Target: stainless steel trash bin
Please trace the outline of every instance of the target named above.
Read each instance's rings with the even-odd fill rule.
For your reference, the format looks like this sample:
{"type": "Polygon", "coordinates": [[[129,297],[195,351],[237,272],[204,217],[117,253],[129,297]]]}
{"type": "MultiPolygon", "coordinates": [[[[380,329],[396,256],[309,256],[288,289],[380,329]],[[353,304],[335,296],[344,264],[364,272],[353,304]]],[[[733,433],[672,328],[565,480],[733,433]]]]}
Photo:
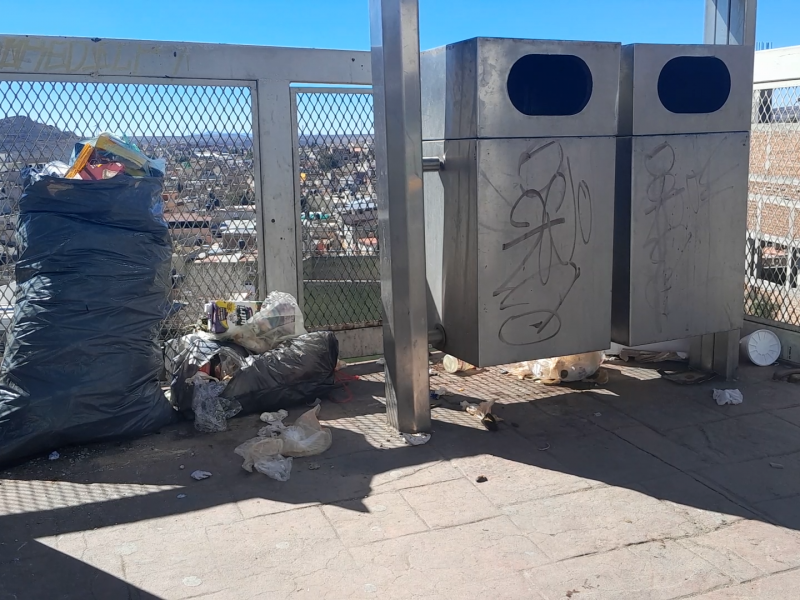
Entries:
{"type": "Polygon", "coordinates": [[[744,258],[753,59],[752,48],[736,46],[686,45],[633,45],[622,48],[614,256],[614,292],[612,338],[620,344],[635,345],[689,337],[740,328],[743,316],[744,258]]]}
{"type": "Polygon", "coordinates": [[[423,155],[442,158],[442,170],[424,175],[427,272],[430,294],[430,323],[442,323],[447,337],[441,349],[478,367],[608,348],[610,340],[613,208],[620,44],[610,43],[572,42],[477,38],[428,51],[421,54],[423,155]]]}

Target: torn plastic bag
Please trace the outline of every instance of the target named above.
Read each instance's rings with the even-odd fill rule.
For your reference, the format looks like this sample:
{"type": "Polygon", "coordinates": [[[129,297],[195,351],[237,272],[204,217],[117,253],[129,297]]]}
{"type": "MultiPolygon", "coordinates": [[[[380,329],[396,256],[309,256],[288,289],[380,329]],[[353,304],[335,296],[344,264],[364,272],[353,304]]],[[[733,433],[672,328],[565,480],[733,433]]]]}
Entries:
{"type": "Polygon", "coordinates": [[[248,440],[237,447],[234,452],[243,458],[242,468],[250,472],[254,469],[279,481],[288,481],[291,471],[292,457],[302,457],[320,454],[330,448],[332,441],[332,434],[330,428],[323,428],[319,422],[318,417],[320,407],[319,405],[300,416],[294,424],[263,436],[259,431],[259,436],[248,440]]]}
{"type": "Polygon", "coordinates": [[[194,392],[194,376],[206,365],[210,365],[208,374],[218,379],[224,379],[246,365],[245,359],[248,355],[247,351],[231,343],[218,341],[208,338],[208,334],[190,334],[182,337],[177,345],[171,342],[174,351],[178,349],[178,355],[172,360],[173,370],[171,378],[171,388],[170,401],[176,410],[188,415],[192,408],[194,392]]]}
{"type": "Polygon", "coordinates": [[[0,376],[0,465],[66,445],[148,434],[169,423],[175,414],[163,393],[158,380],[163,361],[156,339],[168,306],[169,278],[172,244],[162,210],[161,179],[120,177],[100,182],[44,177],[27,187],[21,199],[17,237],[21,255],[16,265],[16,304],[0,376]]]}
{"type": "Polygon", "coordinates": [[[226,386],[226,382],[221,382],[199,371],[192,379],[193,390],[192,409],[194,416],[194,426],[197,431],[208,433],[220,432],[227,430],[227,420],[233,417],[241,411],[241,406],[238,402],[219,397],[226,386]]]}
{"type": "Polygon", "coordinates": [[[228,399],[237,401],[242,405],[244,414],[289,408],[309,401],[333,389],[335,368],[338,360],[338,342],[333,332],[321,331],[302,335],[284,342],[276,348],[259,356],[251,356],[246,359],[247,364],[230,379],[222,395],[228,399]]]}
{"type": "Polygon", "coordinates": [[[283,440],[276,438],[267,438],[257,437],[246,441],[235,448],[234,452],[243,458],[242,468],[249,472],[255,470],[267,476],[282,482],[287,481],[290,477],[292,465],[292,458],[282,456],[283,440]]]}
{"type": "Polygon", "coordinates": [[[280,438],[283,442],[282,454],[295,457],[302,457],[320,454],[330,448],[332,441],[332,434],[330,428],[323,428],[319,422],[318,417],[320,406],[318,405],[300,416],[293,425],[280,432],[280,438]]]}

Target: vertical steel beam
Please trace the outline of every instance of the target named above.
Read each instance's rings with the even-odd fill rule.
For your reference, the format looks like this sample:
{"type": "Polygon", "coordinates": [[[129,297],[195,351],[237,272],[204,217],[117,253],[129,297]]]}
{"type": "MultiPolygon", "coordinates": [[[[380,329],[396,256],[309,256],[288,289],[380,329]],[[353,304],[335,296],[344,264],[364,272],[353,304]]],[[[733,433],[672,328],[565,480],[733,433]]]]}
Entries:
{"type": "Polygon", "coordinates": [[[375,142],[378,183],[378,205],[387,411],[390,424],[402,432],[412,433],[430,430],[430,413],[428,363],[427,309],[422,162],[421,105],[420,93],[418,0],[370,0],[371,51],[375,124],[375,142]]]}
{"type": "Polygon", "coordinates": [[[756,19],[757,0],[705,0],[706,11],[705,16],[704,43],[709,44],[736,45],[755,45],[756,19]]]}
{"type": "MultiPolygon", "coordinates": [[[[757,0],[705,0],[705,18],[704,43],[726,45],[748,45],[754,47],[757,0]]],[[[690,364],[695,367],[714,371],[728,379],[735,379],[739,357],[738,351],[739,329],[702,336],[693,340],[690,349],[690,364]]]]}

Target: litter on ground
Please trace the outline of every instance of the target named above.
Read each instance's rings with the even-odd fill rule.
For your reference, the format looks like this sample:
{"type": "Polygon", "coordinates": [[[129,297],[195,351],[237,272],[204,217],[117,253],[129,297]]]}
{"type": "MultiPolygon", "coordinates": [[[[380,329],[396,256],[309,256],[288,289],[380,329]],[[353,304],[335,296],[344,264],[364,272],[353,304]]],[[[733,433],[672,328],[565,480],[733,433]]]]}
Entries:
{"type": "Polygon", "coordinates": [[[727,389],[723,390],[719,389],[713,389],[713,398],[719,406],[729,404],[734,405],[743,403],[743,394],[737,389],[727,389]]]}

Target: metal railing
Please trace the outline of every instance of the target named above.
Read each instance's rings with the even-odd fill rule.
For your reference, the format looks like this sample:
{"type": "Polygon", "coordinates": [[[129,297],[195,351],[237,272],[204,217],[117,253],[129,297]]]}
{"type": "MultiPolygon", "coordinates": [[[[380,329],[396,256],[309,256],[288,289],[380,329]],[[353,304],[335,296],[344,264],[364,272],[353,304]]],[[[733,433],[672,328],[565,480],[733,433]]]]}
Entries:
{"type": "Polygon", "coordinates": [[[18,255],[14,238],[23,169],[57,160],[67,162],[76,142],[104,131],[125,134],[148,156],[166,159],[163,197],[165,219],[169,226],[173,244],[172,277],[172,309],[162,325],[162,336],[169,339],[197,323],[205,302],[214,299],[254,299],[257,293],[258,253],[256,217],[256,182],[254,166],[253,111],[252,89],[247,85],[178,85],[3,80],[0,75],[0,200],[2,229],[0,233],[0,304],[9,317],[0,321],[1,335],[10,324],[10,309],[14,302],[14,264],[18,255]]]}
{"type": "MultiPolygon", "coordinates": [[[[173,314],[164,322],[163,337],[173,336],[198,319],[206,298],[262,297],[272,289],[302,297],[298,250],[294,243],[299,227],[295,205],[296,185],[290,149],[293,140],[292,81],[302,81],[325,85],[370,85],[369,52],[183,43],[176,42],[0,35],[0,253],[0,335],[9,326],[13,293],[15,210],[19,194],[18,171],[28,164],[67,159],[76,140],[105,130],[127,134],[147,153],[168,159],[165,205],[175,244],[173,267],[173,314]]],[[[349,352],[361,351],[363,336],[353,340],[349,352]]]]}
{"type": "Polygon", "coordinates": [[[300,223],[300,254],[302,258],[303,307],[306,324],[309,328],[350,329],[380,325],[381,315],[379,250],[372,100],[371,90],[346,88],[293,88],[293,106],[295,141],[295,171],[300,223]]]}
{"type": "Polygon", "coordinates": [[[745,315],[748,319],[785,328],[800,328],[800,290],[798,286],[798,270],[800,266],[800,159],[800,85],[754,90],[753,117],[750,152],[750,173],[746,256],[745,315]]]}

